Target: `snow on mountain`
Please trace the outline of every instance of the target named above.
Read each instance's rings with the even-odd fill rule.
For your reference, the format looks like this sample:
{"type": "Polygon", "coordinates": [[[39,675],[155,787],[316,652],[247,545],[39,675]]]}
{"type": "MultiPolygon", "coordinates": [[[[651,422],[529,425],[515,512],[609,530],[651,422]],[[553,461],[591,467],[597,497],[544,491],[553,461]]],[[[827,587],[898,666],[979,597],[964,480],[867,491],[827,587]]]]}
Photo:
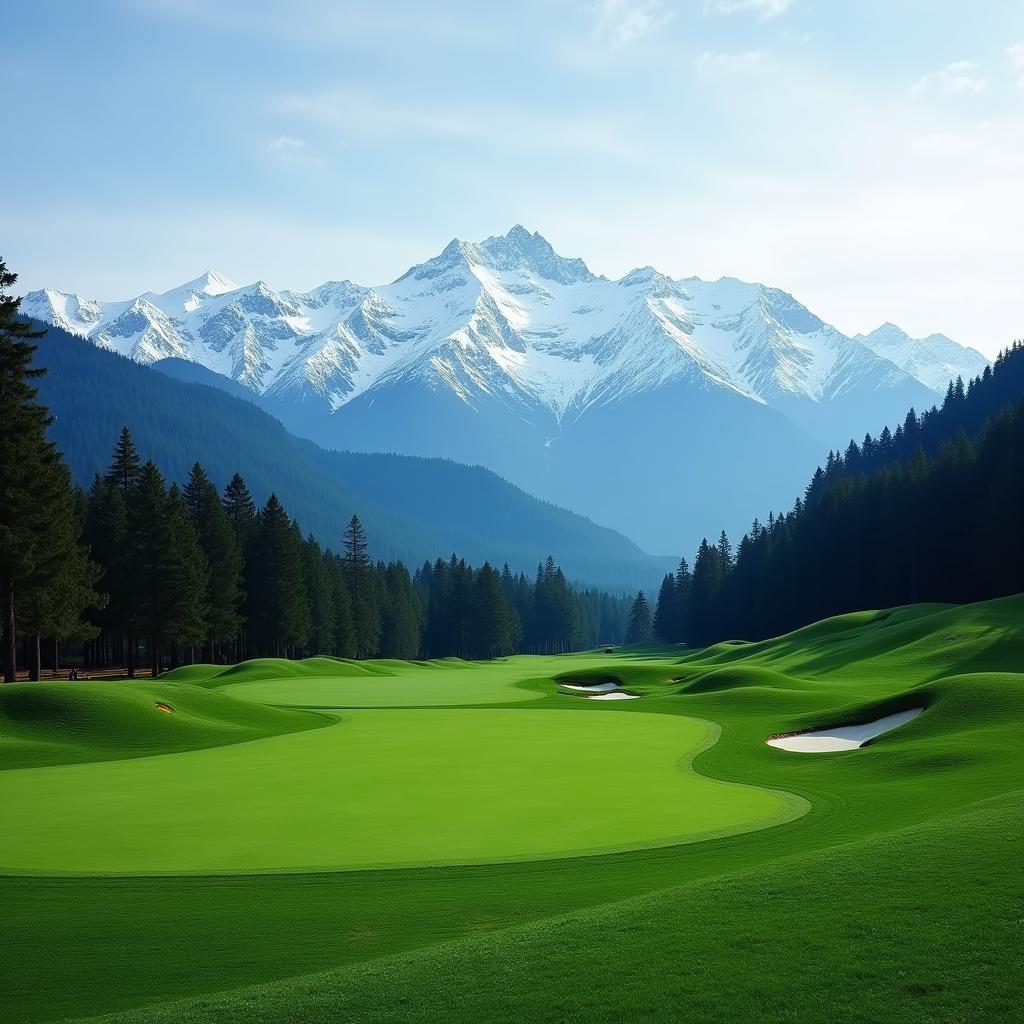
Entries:
{"type": "Polygon", "coordinates": [[[582,260],[562,258],[543,237],[519,226],[475,244],[454,240],[439,254],[388,285],[368,289],[348,282],[329,282],[309,292],[275,292],[262,281],[242,288],[213,271],[170,291],[119,302],[100,302],[47,289],[26,295],[21,310],[145,364],[172,357],[196,362],[273,399],[317,399],[333,412],[366,392],[409,381],[451,392],[465,403],[497,402],[528,415],[546,415],[559,424],[579,418],[589,408],[620,402],[678,380],[730,391],[769,406],[793,397],[824,404],[855,391],[897,389],[912,376],[934,388],[941,350],[933,339],[906,343],[921,358],[905,360],[903,349],[875,336],[852,340],[828,325],[783,291],[727,278],[710,283],[696,278],[673,280],[648,267],[614,281],[593,274],[582,260]]]}
{"type": "Polygon", "coordinates": [[[913,339],[899,327],[891,323],[886,323],[869,334],[856,336],[855,340],[860,341],[877,354],[891,361],[934,391],[944,395],[950,381],[959,376],[966,382],[983,372],[989,361],[983,354],[974,349],[958,344],[943,334],[933,334],[921,339],[913,339]]]}

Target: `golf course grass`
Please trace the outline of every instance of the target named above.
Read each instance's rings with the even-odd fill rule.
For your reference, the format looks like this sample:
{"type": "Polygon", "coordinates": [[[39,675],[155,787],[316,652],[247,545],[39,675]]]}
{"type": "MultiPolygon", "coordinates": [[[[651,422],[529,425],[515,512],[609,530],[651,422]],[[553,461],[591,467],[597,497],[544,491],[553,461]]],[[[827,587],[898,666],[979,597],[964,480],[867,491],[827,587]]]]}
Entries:
{"type": "Polygon", "coordinates": [[[674,716],[647,715],[622,718],[551,711],[435,710],[354,710],[329,728],[250,743],[142,759],[6,772],[0,781],[4,811],[21,825],[0,841],[0,870],[145,874],[194,871],[317,870],[544,857],[693,840],[776,824],[800,815],[807,805],[797,797],[705,778],[690,770],[690,759],[713,739],[716,729],[704,721],[674,716]]]}
{"type": "Polygon", "coordinates": [[[118,1021],[656,1021],[969,1021],[1014,1019],[1024,972],[1020,956],[1024,910],[1024,597],[967,606],[921,606],[841,616],[762,644],[723,644],[695,653],[659,647],[487,663],[253,662],[227,669],[198,665],[147,683],[18,684],[0,690],[0,883],[5,955],[0,994],[6,1020],[32,1022],[115,1014],[118,1021]],[[769,736],[866,723],[920,707],[919,716],[855,749],[809,754],[767,746],[769,736]],[[600,702],[564,687],[615,683],[640,699],[600,702]]]}

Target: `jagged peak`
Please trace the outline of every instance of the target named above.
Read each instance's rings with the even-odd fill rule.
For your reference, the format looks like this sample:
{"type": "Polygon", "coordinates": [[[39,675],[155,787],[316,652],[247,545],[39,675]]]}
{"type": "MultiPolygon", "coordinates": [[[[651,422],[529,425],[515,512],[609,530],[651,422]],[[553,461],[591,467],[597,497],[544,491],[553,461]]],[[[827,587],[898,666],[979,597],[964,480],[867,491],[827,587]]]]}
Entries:
{"type": "Polygon", "coordinates": [[[214,296],[237,290],[240,287],[224,275],[212,270],[207,270],[193,280],[180,287],[186,289],[210,296],[214,296]]]}
{"type": "Polygon", "coordinates": [[[596,280],[582,259],[561,257],[546,239],[537,232],[531,233],[520,224],[515,224],[506,234],[490,236],[477,244],[454,237],[437,257],[410,268],[398,281],[412,277],[418,280],[433,278],[459,265],[469,270],[479,266],[494,271],[515,272],[531,272],[542,278],[564,284],[571,284],[596,280]]]}

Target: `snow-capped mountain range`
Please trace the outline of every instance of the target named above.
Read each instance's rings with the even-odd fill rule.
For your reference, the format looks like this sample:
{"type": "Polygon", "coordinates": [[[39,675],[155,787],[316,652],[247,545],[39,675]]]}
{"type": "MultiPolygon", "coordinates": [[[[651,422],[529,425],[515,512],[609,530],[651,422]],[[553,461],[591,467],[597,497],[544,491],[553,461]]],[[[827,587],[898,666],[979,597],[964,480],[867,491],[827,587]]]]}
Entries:
{"type": "MultiPolygon", "coordinates": [[[[863,337],[850,339],[781,290],[731,279],[672,279],[646,266],[615,281],[593,274],[582,260],[560,257],[543,237],[520,226],[476,244],[454,239],[441,253],[379,288],[331,281],[309,292],[275,291],[262,281],[241,288],[213,271],[170,291],[109,303],[48,289],[25,295],[21,311],[142,363],[190,363],[244,386],[295,431],[335,447],[439,455],[484,463],[540,494],[568,503],[659,548],[671,540],[667,530],[645,531],[615,512],[583,506],[571,480],[609,454],[606,431],[617,439],[659,408],[666,434],[682,453],[691,445],[717,446],[728,466],[730,446],[721,444],[756,407],[776,412],[800,437],[788,446],[808,452],[879,426],[911,405],[931,404],[953,375],[974,376],[985,358],[939,335],[916,342],[889,325],[863,337]],[[699,410],[701,431],[679,433],[699,410]]],[[[794,454],[800,474],[782,473],[777,480],[800,481],[814,465],[794,454]]]]}
{"type": "Polygon", "coordinates": [[[468,403],[483,395],[545,408],[558,420],[581,414],[587,407],[651,390],[672,379],[698,377],[768,405],[785,394],[824,402],[869,382],[874,389],[899,386],[909,375],[939,393],[956,374],[975,376],[987,363],[982,355],[939,334],[915,341],[891,324],[852,339],[829,326],[784,291],[727,278],[711,283],[695,278],[673,280],[646,266],[614,281],[592,274],[581,260],[559,257],[545,239],[520,227],[477,244],[454,240],[439,256],[413,268],[392,284],[371,288],[331,281],[309,292],[275,291],[262,281],[241,288],[214,271],[162,294],[149,292],[127,301],[102,302],[48,289],[25,295],[22,311],[145,364],[172,357],[198,363],[261,394],[318,395],[334,409],[397,378],[414,377],[451,390],[468,403]]]}
{"type": "Polygon", "coordinates": [[[990,361],[975,349],[963,346],[942,334],[933,334],[921,339],[912,338],[898,326],[887,322],[869,334],[856,334],[853,339],[861,342],[877,354],[893,362],[919,381],[938,393],[944,393],[950,382],[959,376],[966,382],[982,373],[990,361]]]}

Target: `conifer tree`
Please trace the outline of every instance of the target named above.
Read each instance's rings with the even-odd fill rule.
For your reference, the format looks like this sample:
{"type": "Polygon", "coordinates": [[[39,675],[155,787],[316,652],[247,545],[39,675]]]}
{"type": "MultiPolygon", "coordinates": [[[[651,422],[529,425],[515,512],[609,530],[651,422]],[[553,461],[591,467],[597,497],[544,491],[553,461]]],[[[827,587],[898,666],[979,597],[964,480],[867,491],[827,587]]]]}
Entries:
{"type": "Polygon", "coordinates": [[[675,583],[675,577],[671,574],[666,574],[662,582],[657,601],[652,627],[654,636],[663,643],[675,642],[677,627],[677,618],[678,606],[675,583]]]}
{"type": "Polygon", "coordinates": [[[334,654],[340,658],[354,659],[357,655],[355,635],[350,598],[339,558],[333,555],[324,563],[329,577],[334,615],[334,654]]]}
{"type": "Polygon", "coordinates": [[[127,425],[122,429],[114,450],[112,460],[106,475],[106,482],[112,487],[118,488],[125,496],[138,484],[141,474],[141,461],[127,425]]]}
{"type": "Polygon", "coordinates": [[[111,486],[98,473],[94,479],[88,495],[84,537],[94,558],[103,569],[100,584],[108,599],[104,609],[96,615],[94,620],[101,629],[98,651],[93,654],[94,662],[104,668],[112,657],[126,665],[129,677],[133,677],[135,669],[135,639],[131,627],[132,619],[131,586],[132,568],[130,563],[131,549],[128,543],[128,529],[126,500],[121,488],[111,486]]]}
{"type": "Polygon", "coordinates": [[[345,552],[343,558],[343,570],[351,604],[357,658],[371,658],[377,651],[380,639],[380,616],[371,578],[372,564],[369,557],[367,536],[358,516],[353,514],[344,532],[343,539],[345,552]]]}
{"type": "Polygon", "coordinates": [[[17,278],[0,259],[0,621],[2,625],[2,665],[4,682],[13,682],[16,677],[17,604],[21,591],[36,593],[37,622],[56,611],[55,602],[73,599],[75,593],[90,601],[88,560],[80,558],[76,517],[69,476],[54,445],[47,440],[46,431],[51,420],[45,407],[36,400],[37,392],[32,382],[46,372],[32,365],[36,347],[30,342],[41,335],[19,318],[20,300],[9,293],[17,278]],[[66,576],[61,585],[48,589],[49,581],[66,576]]]}
{"type": "Polygon", "coordinates": [[[208,569],[195,528],[189,518],[183,498],[175,485],[169,492],[159,471],[150,460],[142,468],[137,486],[127,496],[127,533],[129,577],[128,582],[132,628],[146,641],[153,676],[160,672],[167,656],[176,661],[178,644],[193,645],[204,637],[208,569]]]}
{"type": "Polygon", "coordinates": [[[183,493],[190,516],[197,529],[199,540],[209,567],[209,579],[206,597],[207,613],[206,634],[209,645],[209,661],[215,661],[221,645],[231,642],[237,635],[242,625],[241,607],[244,596],[242,582],[243,561],[242,550],[232,523],[215,487],[199,463],[195,463],[183,493]]]}
{"type": "Polygon", "coordinates": [[[275,494],[271,494],[258,516],[253,544],[253,591],[251,605],[253,612],[252,624],[259,648],[266,653],[279,657],[286,655],[292,647],[304,645],[308,638],[310,618],[300,543],[296,537],[287,514],[275,494]]]}
{"type": "Polygon", "coordinates": [[[471,626],[471,645],[473,656],[482,659],[489,659],[508,653],[512,647],[513,637],[511,613],[502,588],[501,576],[494,571],[488,561],[474,575],[471,626]]]}
{"type": "Polygon", "coordinates": [[[303,543],[303,553],[307,598],[310,615],[309,647],[312,654],[331,654],[335,651],[337,623],[332,581],[329,575],[324,554],[311,533],[303,543]]]}
{"type": "Polygon", "coordinates": [[[251,596],[254,589],[254,561],[252,547],[256,531],[256,506],[244,479],[236,472],[224,489],[222,503],[237,540],[242,559],[241,588],[243,592],[240,613],[243,622],[235,640],[240,657],[244,655],[248,634],[245,624],[251,621],[255,613],[251,596]]]}
{"type": "Polygon", "coordinates": [[[687,560],[684,556],[680,561],[676,571],[674,588],[676,604],[673,637],[675,642],[687,642],[687,624],[688,606],[692,578],[687,560]]]}
{"type": "Polygon", "coordinates": [[[420,651],[421,621],[418,599],[407,571],[402,563],[390,563],[384,571],[385,592],[382,604],[380,649],[382,656],[404,659],[416,658],[420,651]]]}
{"type": "Polygon", "coordinates": [[[239,544],[244,552],[255,530],[256,514],[256,506],[243,478],[237,472],[225,487],[222,500],[225,511],[232,526],[239,544]]]}
{"type": "Polygon", "coordinates": [[[652,634],[651,615],[648,603],[644,591],[638,591],[631,608],[626,642],[632,644],[650,641],[652,634]]]}

